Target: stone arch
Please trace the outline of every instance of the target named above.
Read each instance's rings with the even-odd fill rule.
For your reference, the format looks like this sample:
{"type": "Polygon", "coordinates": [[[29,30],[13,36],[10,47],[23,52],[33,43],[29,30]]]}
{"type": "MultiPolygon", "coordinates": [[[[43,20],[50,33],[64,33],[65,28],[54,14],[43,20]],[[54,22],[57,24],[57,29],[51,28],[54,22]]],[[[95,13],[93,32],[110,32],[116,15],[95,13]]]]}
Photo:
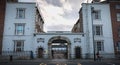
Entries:
{"type": "Polygon", "coordinates": [[[66,46],[68,47],[67,50],[68,51],[67,56],[69,57],[67,57],[69,60],[70,56],[70,49],[71,45],[70,47],[71,43],[70,40],[68,40],[70,39],[64,36],[53,36],[55,37],[51,37],[48,42],[48,47],[49,53],[48,51],[49,55],[49,58],[52,58],[51,47],[52,42],[55,40],[62,40],[66,41],[68,45],[66,46]]]}
{"type": "Polygon", "coordinates": [[[69,44],[71,43],[69,39],[67,37],[61,36],[55,36],[49,39],[48,44],[51,44],[53,40],[59,39],[67,41],[69,44]]]}

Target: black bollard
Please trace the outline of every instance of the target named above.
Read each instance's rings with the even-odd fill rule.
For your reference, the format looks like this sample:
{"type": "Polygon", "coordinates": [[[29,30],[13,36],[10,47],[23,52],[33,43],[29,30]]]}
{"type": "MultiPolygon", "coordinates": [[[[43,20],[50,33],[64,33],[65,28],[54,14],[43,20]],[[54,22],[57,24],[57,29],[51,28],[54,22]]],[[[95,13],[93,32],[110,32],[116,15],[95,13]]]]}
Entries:
{"type": "Polygon", "coordinates": [[[11,54],[10,56],[10,61],[14,60],[13,59],[13,56],[11,54]]]}
{"type": "Polygon", "coordinates": [[[31,50],[30,58],[33,59],[33,52],[31,50]]]}

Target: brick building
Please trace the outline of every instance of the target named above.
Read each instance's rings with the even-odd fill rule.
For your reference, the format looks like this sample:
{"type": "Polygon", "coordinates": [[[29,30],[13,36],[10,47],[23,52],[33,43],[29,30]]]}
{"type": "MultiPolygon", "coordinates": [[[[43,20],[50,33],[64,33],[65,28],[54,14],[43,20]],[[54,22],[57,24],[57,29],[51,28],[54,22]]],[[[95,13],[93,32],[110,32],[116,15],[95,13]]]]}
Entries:
{"type": "Polygon", "coordinates": [[[2,43],[3,35],[4,25],[5,13],[6,1],[7,0],[0,0],[0,53],[1,55],[2,47],[2,43]]]}
{"type": "Polygon", "coordinates": [[[120,1],[109,1],[107,2],[111,5],[110,6],[111,20],[112,24],[113,38],[114,44],[115,55],[116,54],[120,53],[120,1]]]}

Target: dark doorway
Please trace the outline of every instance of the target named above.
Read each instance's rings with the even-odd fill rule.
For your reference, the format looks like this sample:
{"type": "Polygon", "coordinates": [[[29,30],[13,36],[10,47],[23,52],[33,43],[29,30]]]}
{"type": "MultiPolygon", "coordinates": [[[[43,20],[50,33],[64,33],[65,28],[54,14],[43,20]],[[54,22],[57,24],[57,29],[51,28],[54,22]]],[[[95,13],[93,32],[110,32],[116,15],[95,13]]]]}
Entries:
{"type": "Polygon", "coordinates": [[[80,59],[81,57],[81,48],[80,47],[76,47],[75,50],[75,58],[80,59]]]}
{"type": "Polygon", "coordinates": [[[38,58],[43,58],[43,48],[38,48],[38,58]]]}

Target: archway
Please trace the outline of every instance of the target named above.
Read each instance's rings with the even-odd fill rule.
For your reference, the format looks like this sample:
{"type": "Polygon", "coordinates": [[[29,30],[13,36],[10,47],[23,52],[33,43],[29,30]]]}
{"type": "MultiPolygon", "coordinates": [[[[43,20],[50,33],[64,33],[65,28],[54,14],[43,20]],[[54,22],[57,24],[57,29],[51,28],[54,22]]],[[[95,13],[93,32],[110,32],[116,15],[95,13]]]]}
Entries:
{"type": "Polygon", "coordinates": [[[49,47],[48,45],[49,54],[49,57],[53,59],[69,59],[70,57],[70,41],[67,37],[59,36],[54,36],[56,37],[52,37],[49,41],[48,43],[49,47]]]}

